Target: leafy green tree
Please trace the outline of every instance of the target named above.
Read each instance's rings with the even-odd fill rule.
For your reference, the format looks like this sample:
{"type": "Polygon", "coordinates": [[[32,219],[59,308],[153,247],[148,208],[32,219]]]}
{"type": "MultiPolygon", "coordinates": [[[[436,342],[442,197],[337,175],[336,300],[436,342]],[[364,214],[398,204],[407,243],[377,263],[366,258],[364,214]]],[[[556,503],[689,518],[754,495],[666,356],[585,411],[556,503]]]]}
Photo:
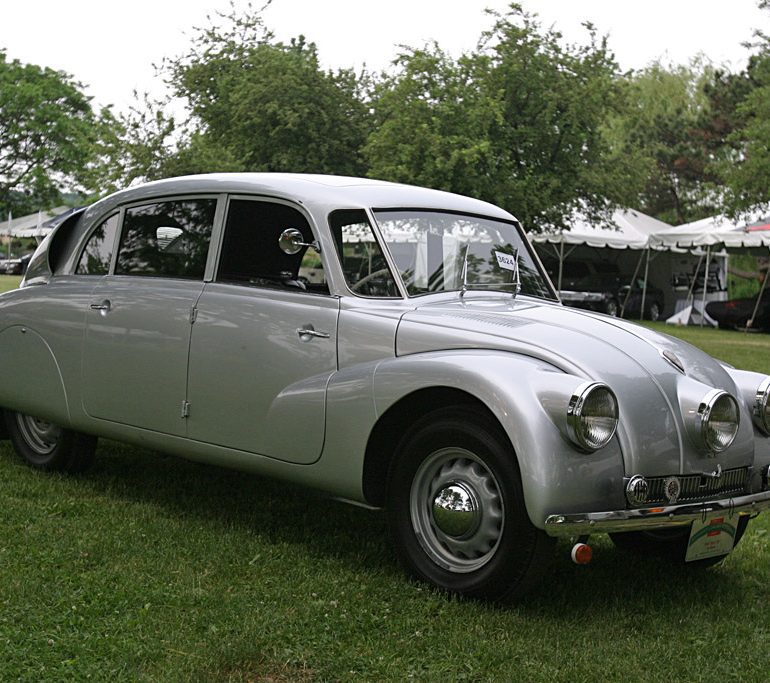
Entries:
{"type": "Polygon", "coordinates": [[[603,123],[617,103],[617,66],[604,41],[588,26],[589,43],[584,46],[564,45],[559,32],[541,29],[537,20],[513,3],[507,15],[494,14],[494,27],[483,36],[476,51],[453,60],[435,45],[405,52],[397,59],[397,71],[377,86],[374,102],[377,123],[365,148],[371,175],[470,194],[504,206],[518,216],[529,230],[549,225],[564,225],[573,210],[579,209],[594,217],[604,216],[613,202],[625,202],[631,195],[628,181],[634,171],[623,154],[616,154],[603,131],[603,123]]]}
{"type": "Polygon", "coordinates": [[[99,117],[94,114],[88,98],[82,91],[82,86],[65,73],[8,59],[4,51],[0,51],[0,209],[18,214],[57,202],[62,190],[77,187],[85,177],[99,129],[99,117]]]}
{"type": "Polygon", "coordinates": [[[622,80],[624,106],[620,113],[608,123],[609,134],[618,150],[632,157],[645,176],[637,204],[639,209],[662,220],[675,224],[685,223],[715,213],[718,200],[715,184],[716,178],[708,167],[715,153],[723,143],[718,126],[726,123],[712,116],[709,99],[705,91],[706,84],[714,81],[713,70],[696,62],[691,66],[666,66],[656,62],[640,72],[634,73],[622,80]]]}
{"type": "MultiPolygon", "coordinates": [[[[715,166],[725,183],[727,190],[725,201],[727,210],[732,213],[739,213],[758,208],[766,210],[770,207],[770,36],[756,31],[755,53],[751,56],[746,70],[732,80],[738,83],[743,97],[735,108],[735,123],[726,139],[732,151],[730,157],[715,166]]],[[[761,8],[770,11],[770,1],[764,0],[759,3],[761,8]]]]}
{"type": "Polygon", "coordinates": [[[358,175],[365,171],[360,151],[368,132],[369,113],[361,95],[361,79],[349,70],[326,72],[320,68],[316,46],[300,37],[287,44],[277,42],[264,25],[258,12],[249,11],[238,16],[233,10],[224,27],[213,26],[199,31],[188,54],[166,63],[173,95],[187,99],[195,132],[188,135],[170,166],[178,171],[221,157],[228,168],[256,171],[282,171],[332,173],[358,175]]]}

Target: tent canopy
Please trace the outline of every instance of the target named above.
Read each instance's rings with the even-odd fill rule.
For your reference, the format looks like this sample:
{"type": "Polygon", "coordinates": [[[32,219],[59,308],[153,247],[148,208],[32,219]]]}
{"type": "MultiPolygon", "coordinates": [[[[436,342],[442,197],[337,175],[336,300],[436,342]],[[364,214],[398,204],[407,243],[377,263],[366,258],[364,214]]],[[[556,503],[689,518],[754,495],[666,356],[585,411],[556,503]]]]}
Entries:
{"type": "Polygon", "coordinates": [[[15,238],[32,237],[41,237],[45,236],[50,232],[52,228],[43,224],[61,214],[70,210],[68,206],[61,206],[47,211],[42,211],[22,217],[10,220],[0,225],[0,234],[7,235],[15,238]]]}
{"type": "Polygon", "coordinates": [[[584,217],[577,215],[571,223],[570,229],[559,231],[548,231],[538,234],[528,235],[534,243],[545,244],[578,246],[583,245],[596,248],[631,249],[641,250],[647,248],[650,236],[655,233],[670,229],[670,225],[637,211],[628,209],[619,209],[614,212],[610,221],[612,227],[599,227],[591,225],[584,217]]]}
{"type": "Polygon", "coordinates": [[[766,229],[767,221],[763,222],[747,224],[733,222],[721,216],[717,216],[699,220],[655,233],[650,236],[650,246],[661,248],[679,248],[690,249],[698,247],[723,247],[729,249],[749,249],[753,248],[770,249],[770,230],[766,229]]]}

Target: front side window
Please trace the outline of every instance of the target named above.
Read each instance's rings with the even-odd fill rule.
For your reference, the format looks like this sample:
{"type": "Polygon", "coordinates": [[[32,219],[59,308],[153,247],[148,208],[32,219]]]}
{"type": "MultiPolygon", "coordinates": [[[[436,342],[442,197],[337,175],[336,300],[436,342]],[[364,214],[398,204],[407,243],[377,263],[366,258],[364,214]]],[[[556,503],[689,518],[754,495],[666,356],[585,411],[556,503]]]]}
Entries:
{"type": "Polygon", "coordinates": [[[295,253],[286,253],[280,246],[282,233],[291,229],[300,231],[304,244],[312,245],[315,239],[307,220],[299,211],[285,204],[253,200],[232,200],[229,205],[221,254],[216,279],[221,282],[278,289],[291,289],[326,294],[329,290],[320,254],[313,246],[304,246],[295,253]]]}
{"type": "Polygon", "coordinates": [[[513,292],[517,262],[521,293],[551,299],[555,298],[548,282],[541,272],[526,241],[513,223],[487,218],[435,211],[434,210],[375,210],[375,217],[381,232],[409,294],[414,295],[469,289],[483,289],[513,292]]]}
{"type": "Polygon", "coordinates": [[[362,296],[373,297],[395,297],[400,295],[381,248],[374,236],[365,211],[361,210],[339,210],[332,213],[329,218],[329,224],[335,242],[345,278],[350,290],[362,296]]]}
{"type": "Polygon", "coordinates": [[[76,274],[91,275],[103,275],[108,273],[111,264],[119,218],[119,214],[116,213],[104,220],[94,231],[89,238],[79,260],[76,270],[76,274]]]}
{"type": "Polygon", "coordinates": [[[126,209],[115,274],[190,279],[203,279],[216,207],[216,198],[202,199],[174,200],[133,207],[126,209]]]}

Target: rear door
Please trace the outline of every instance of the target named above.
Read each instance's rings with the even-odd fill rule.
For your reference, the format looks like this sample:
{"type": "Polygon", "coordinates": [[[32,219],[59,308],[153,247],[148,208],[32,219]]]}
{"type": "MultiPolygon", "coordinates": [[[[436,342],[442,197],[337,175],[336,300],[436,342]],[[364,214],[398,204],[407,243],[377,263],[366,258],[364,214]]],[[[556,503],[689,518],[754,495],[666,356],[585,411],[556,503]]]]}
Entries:
{"type": "MultiPolygon", "coordinates": [[[[122,230],[112,275],[102,276],[93,290],[88,308],[82,367],[84,409],[93,417],[170,434],[185,435],[186,381],[192,310],[201,293],[217,203],[217,197],[197,197],[165,200],[128,207],[123,210],[122,230]]],[[[103,266],[103,250],[97,230],[87,244],[78,269],[103,266]]]]}

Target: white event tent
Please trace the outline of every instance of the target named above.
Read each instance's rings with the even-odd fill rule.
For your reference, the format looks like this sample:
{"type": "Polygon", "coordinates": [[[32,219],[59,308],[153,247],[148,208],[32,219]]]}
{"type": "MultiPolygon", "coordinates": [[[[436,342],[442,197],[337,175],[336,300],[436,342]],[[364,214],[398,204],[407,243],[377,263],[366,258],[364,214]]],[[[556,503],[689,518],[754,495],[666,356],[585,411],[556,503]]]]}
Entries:
{"type": "MultiPolygon", "coordinates": [[[[618,252],[614,258],[624,272],[634,272],[630,282],[635,281],[644,264],[642,300],[643,311],[648,280],[657,285],[668,299],[663,305],[672,308],[675,304],[671,288],[672,274],[678,270],[687,269],[691,266],[691,257],[686,255],[676,258],[671,254],[664,256],[659,253],[651,255],[650,240],[652,235],[669,230],[672,226],[638,211],[629,209],[619,209],[614,212],[606,226],[591,225],[585,217],[578,215],[571,221],[569,229],[548,231],[529,236],[540,252],[558,260],[558,272],[555,277],[557,289],[561,290],[564,261],[577,251],[576,256],[586,257],[587,251],[609,249],[618,252]],[[655,261],[652,274],[650,270],[651,261],[655,261]]],[[[660,253],[669,251],[667,247],[660,246],[656,248],[660,253]]]]}
{"type": "MultiPolygon", "coordinates": [[[[749,251],[770,255],[770,222],[766,219],[752,222],[747,224],[734,222],[722,216],[715,216],[654,233],[650,237],[650,246],[655,249],[690,250],[700,249],[705,251],[706,266],[704,270],[704,280],[709,270],[711,258],[723,249],[728,252],[749,251]]],[[[708,317],[705,311],[706,295],[706,288],[704,284],[701,306],[698,312],[693,298],[689,308],[676,313],[668,322],[687,323],[691,314],[698,314],[702,319],[708,317]]],[[[756,301],[752,319],[756,313],[766,289],[768,277],[765,277],[756,301]]],[[[691,288],[688,298],[693,297],[691,288]]]]}
{"type": "Polygon", "coordinates": [[[40,238],[44,237],[50,232],[52,228],[44,225],[49,220],[65,212],[69,211],[69,207],[65,206],[61,206],[45,211],[39,211],[36,213],[14,219],[9,215],[8,219],[4,227],[0,225],[0,234],[10,236],[14,238],[27,238],[31,237],[40,238]]]}

